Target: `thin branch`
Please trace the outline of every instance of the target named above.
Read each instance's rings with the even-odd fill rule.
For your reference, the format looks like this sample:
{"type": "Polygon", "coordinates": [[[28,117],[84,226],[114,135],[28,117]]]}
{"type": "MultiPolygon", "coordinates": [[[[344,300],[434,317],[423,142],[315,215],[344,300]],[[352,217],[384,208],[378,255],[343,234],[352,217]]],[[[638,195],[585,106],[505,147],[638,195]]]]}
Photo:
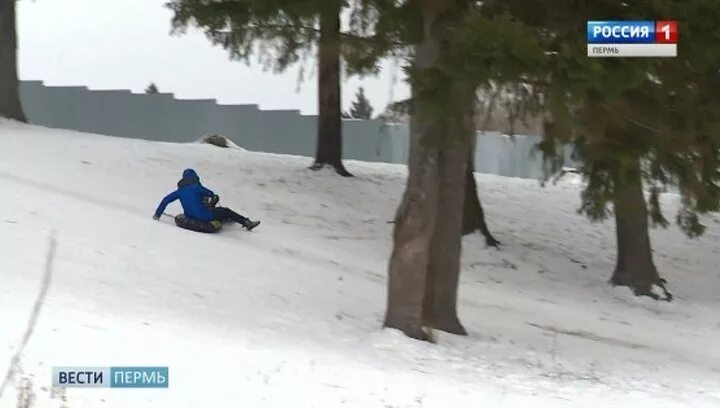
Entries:
{"type": "Polygon", "coordinates": [[[633,119],[629,118],[626,117],[625,120],[638,126],[655,133],[660,133],[660,130],[651,126],[633,119]]]}
{"type": "Polygon", "coordinates": [[[0,400],[5,389],[19,369],[23,351],[29,341],[35,327],[50,286],[53,269],[53,264],[56,252],[57,240],[54,230],[49,237],[49,246],[46,258],[45,270],[40,290],[37,297],[23,336],[21,343],[11,360],[4,379],[0,387],[0,400]]]}
{"type": "MultiPolygon", "coordinates": [[[[320,28],[301,25],[283,24],[277,24],[253,23],[248,26],[253,29],[266,30],[276,30],[280,31],[291,30],[296,30],[319,35],[320,33],[320,28]]],[[[350,41],[369,44],[383,43],[392,45],[396,47],[406,47],[409,45],[396,41],[390,41],[377,35],[369,36],[360,36],[345,32],[338,32],[340,38],[346,41],[350,41]]],[[[232,30],[223,30],[222,33],[228,34],[232,32],[232,30]]]]}

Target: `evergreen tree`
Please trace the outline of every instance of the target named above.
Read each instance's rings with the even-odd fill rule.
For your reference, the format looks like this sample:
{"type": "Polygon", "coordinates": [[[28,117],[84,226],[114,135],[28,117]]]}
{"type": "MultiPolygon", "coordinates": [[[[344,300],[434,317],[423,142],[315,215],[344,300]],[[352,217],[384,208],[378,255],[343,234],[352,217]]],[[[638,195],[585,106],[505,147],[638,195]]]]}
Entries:
{"type": "Polygon", "coordinates": [[[17,71],[17,44],[16,21],[16,0],[0,0],[0,117],[5,117],[23,122],[27,122],[20,100],[19,91],[19,81],[17,71]]]}
{"type": "Polygon", "coordinates": [[[409,123],[409,116],[406,112],[402,110],[398,110],[395,103],[388,103],[384,111],[377,117],[387,123],[400,123],[405,124],[409,123]]]}
{"type": "Polygon", "coordinates": [[[159,90],[155,83],[150,83],[150,85],[145,89],[145,93],[148,94],[158,94],[159,92],[159,90]]]}
{"type": "Polygon", "coordinates": [[[357,119],[372,119],[373,108],[370,102],[365,95],[364,88],[360,87],[356,93],[355,98],[350,108],[349,117],[357,119]]]}
{"type": "Polygon", "coordinates": [[[576,158],[582,162],[580,170],[587,182],[582,195],[581,211],[593,220],[603,220],[614,212],[617,240],[617,258],[611,284],[630,287],[636,294],[671,300],[671,296],[653,261],[649,232],[649,225],[668,226],[661,210],[658,195],[665,187],[676,187],[681,197],[682,207],[676,218],[677,223],[691,238],[699,235],[706,229],[700,222],[700,214],[720,208],[720,76],[720,46],[716,22],[720,17],[720,3],[710,0],[660,0],[652,2],[578,2],[567,0],[555,2],[550,8],[541,0],[493,1],[485,2],[486,11],[500,14],[508,13],[535,29],[533,37],[539,39],[548,52],[539,62],[530,86],[541,96],[547,119],[541,150],[559,169],[558,145],[568,143],[574,145],[576,158]],[[671,16],[681,22],[679,54],[677,58],[586,58],[586,39],[577,34],[585,29],[585,21],[599,17],[612,20],[622,20],[671,16]],[[654,287],[662,289],[664,293],[658,294],[654,287]]]}
{"type": "Polygon", "coordinates": [[[521,26],[502,18],[490,20],[478,13],[483,3],[467,0],[421,0],[401,3],[391,0],[363,0],[364,5],[372,4],[372,11],[365,11],[365,15],[377,19],[371,23],[374,32],[388,39],[388,44],[401,50],[410,49],[407,69],[412,95],[406,105],[411,117],[410,131],[411,139],[407,186],[394,223],[394,244],[389,266],[388,299],[384,325],[397,329],[414,338],[432,339],[428,329],[437,329],[458,334],[467,333],[457,317],[457,290],[459,281],[461,241],[463,231],[465,194],[475,131],[474,110],[476,101],[475,90],[481,85],[493,78],[518,80],[517,73],[535,61],[541,52],[521,26]]]}
{"type": "Polygon", "coordinates": [[[174,12],[173,24],[176,29],[181,30],[193,23],[203,29],[212,42],[227,49],[232,57],[248,61],[251,55],[258,53],[262,61],[279,72],[309,57],[314,57],[318,65],[318,140],[313,169],[319,169],[328,166],[334,167],[338,173],[344,176],[352,176],[344,167],[342,159],[341,108],[340,102],[341,56],[346,51],[354,66],[366,71],[374,69],[374,63],[367,64],[362,61],[367,52],[361,50],[366,46],[365,38],[355,38],[341,30],[340,13],[349,6],[348,0],[226,0],[210,2],[199,0],[172,0],[167,4],[174,12]]]}

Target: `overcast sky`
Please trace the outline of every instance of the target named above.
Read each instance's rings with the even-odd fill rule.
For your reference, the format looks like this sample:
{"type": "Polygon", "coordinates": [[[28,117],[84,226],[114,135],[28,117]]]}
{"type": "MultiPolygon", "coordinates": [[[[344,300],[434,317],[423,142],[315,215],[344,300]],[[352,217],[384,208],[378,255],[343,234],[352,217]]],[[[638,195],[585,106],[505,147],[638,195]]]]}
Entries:
{"type": "MultiPolygon", "coordinates": [[[[182,36],[170,36],[171,12],[164,7],[165,0],[23,0],[18,2],[19,74],[21,80],[43,80],[49,85],[85,85],[93,89],[128,89],[141,93],[150,82],[155,82],[162,92],[173,92],[180,99],[217,99],[219,103],[234,103],[257,104],[263,109],[298,109],[307,114],[315,114],[317,96],[314,66],[309,63],[305,70],[313,76],[299,85],[297,67],[279,75],[264,71],[262,67],[229,60],[227,52],[211,45],[201,32],[193,30],[182,36]]],[[[363,85],[376,111],[382,111],[391,98],[397,100],[407,97],[408,89],[395,64],[387,63],[380,77],[351,78],[343,88],[343,107],[349,104],[358,86],[363,85]]]]}

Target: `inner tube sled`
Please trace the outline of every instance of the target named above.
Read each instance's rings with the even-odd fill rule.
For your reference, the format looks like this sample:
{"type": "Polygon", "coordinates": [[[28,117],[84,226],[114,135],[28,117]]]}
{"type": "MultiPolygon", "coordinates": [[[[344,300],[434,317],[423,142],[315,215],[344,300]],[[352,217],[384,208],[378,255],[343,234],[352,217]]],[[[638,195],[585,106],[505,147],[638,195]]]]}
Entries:
{"type": "Polygon", "coordinates": [[[223,224],[219,221],[203,221],[188,217],[187,218],[184,214],[180,214],[175,217],[175,222],[177,226],[186,229],[199,232],[209,233],[213,233],[218,232],[221,228],[223,224]]]}

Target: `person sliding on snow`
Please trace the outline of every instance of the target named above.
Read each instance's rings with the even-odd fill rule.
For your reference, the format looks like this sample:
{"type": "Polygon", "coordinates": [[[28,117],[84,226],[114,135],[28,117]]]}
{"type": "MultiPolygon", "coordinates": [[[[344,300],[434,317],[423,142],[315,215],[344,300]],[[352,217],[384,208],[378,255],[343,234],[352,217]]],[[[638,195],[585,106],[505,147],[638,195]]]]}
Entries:
{"type": "Polygon", "coordinates": [[[223,222],[230,221],[237,222],[250,231],[259,225],[261,221],[253,221],[225,207],[214,207],[219,198],[216,194],[202,185],[196,172],[192,169],[186,169],[183,173],[182,179],[177,183],[178,189],[164,197],[157,209],[153,217],[157,221],[169,204],[179,199],[183,208],[186,217],[202,221],[218,221],[223,222]]]}

